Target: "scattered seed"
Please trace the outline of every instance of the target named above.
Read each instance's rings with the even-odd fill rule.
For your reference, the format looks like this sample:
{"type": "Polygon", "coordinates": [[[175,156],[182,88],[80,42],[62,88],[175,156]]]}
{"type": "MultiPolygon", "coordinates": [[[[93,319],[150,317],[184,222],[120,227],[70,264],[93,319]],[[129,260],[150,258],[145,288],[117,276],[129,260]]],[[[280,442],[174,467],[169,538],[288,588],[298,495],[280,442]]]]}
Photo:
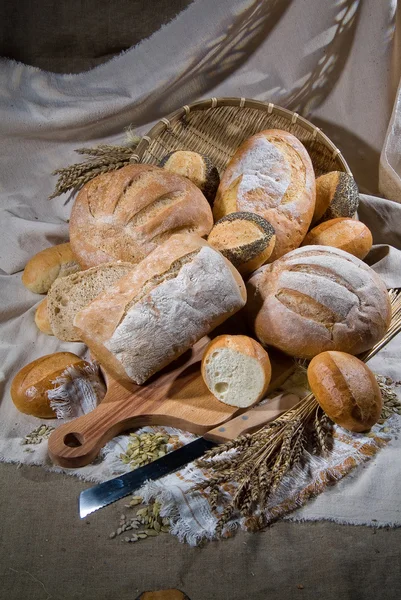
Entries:
{"type": "Polygon", "coordinates": [[[145,532],[147,535],[148,536],[157,536],[158,534],[158,532],[153,529],[146,529],[145,532]]]}
{"type": "Polygon", "coordinates": [[[109,538],[112,539],[116,537],[116,532],[112,532],[111,534],[110,532],[109,538]]]}

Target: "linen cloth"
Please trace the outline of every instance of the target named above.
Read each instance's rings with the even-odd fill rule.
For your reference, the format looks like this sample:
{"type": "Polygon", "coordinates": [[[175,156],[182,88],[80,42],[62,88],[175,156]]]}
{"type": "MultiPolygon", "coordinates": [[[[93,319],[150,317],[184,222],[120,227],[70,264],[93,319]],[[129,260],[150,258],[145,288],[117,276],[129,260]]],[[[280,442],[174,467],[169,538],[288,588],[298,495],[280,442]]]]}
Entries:
{"type": "MultiPolygon", "coordinates": [[[[377,178],[381,151],[380,189],[393,200],[400,201],[399,126],[400,93],[397,89],[400,70],[396,55],[398,40],[396,1],[362,1],[275,0],[243,1],[234,0],[197,0],[171,23],[131,50],[96,69],[80,75],[56,75],[7,60],[1,60],[0,81],[1,180],[0,245],[1,324],[0,335],[1,380],[0,429],[0,453],[2,460],[41,464],[47,461],[45,444],[24,454],[20,438],[37,426],[37,420],[17,413],[9,398],[9,386],[14,374],[23,366],[41,355],[63,350],[83,355],[86,348],[81,344],[66,344],[38,332],[32,318],[40,298],[21,286],[21,271],[31,256],[48,245],[68,240],[68,219],[71,208],[67,196],[48,202],[54,183],[51,171],[76,161],[73,148],[102,142],[121,143],[124,138],[123,129],[131,124],[140,132],[146,132],[156,120],[185,103],[211,96],[242,96],[272,102],[300,112],[322,128],[344,153],[363,192],[378,193],[377,178]]],[[[298,513],[299,518],[325,518],[348,522],[400,524],[398,501],[401,492],[397,466],[401,449],[395,438],[364,471],[364,476],[347,479],[298,513]]],[[[389,287],[401,286],[401,205],[370,195],[362,195],[359,216],[373,231],[375,246],[367,260],[383,277],[389,287]]],[[[370,366],[377,372],[401,380],[399,343],[396,339],[372,361],[370,366]]],[[[106,461],[80,469],[79,476],[97,481],[114,475],[106,461]]]]}

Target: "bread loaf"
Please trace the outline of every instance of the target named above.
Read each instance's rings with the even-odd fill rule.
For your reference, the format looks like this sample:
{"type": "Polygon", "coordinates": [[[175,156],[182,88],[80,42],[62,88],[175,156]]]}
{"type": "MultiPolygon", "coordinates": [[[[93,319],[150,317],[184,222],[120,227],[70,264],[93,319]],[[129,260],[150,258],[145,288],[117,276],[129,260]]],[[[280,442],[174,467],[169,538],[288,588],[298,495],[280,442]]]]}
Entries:
{"type": "Polygon", "coordinates": [[[359,191],[356,183],[354,179],[350,174],[338,171],[335,171],[324,174],[316,179],[316,202],[313,216],[312,223],[315,224],[331,219],[342,217],[353,217],[356,213],[359,203],[359,191]]]}
{"type": "Polygon", "coordinates": [[[142,384],[152,375],[177,358],[192,346],[202,337],[244,306],[246,299],[245,286],[239,274],[227,260],[197,235],[188,234],[173,236],[136,266],[128,275],[119,281],[76,315],[74,324],[80,331],[82,338],[102,365],[121,381],[142,384]]]}
{"type": "Polygon", "coordinates": [[[56,387],[55,380],[69,367],[73,365],[78,366],[83,366],[89,364],[74,354],[67,352],[61,352],[53,354],[44,356],[30,363],[20,370],[14,378],[11,387],[11,398],[16,407],[20,412],[40,418],[56,418],[56,412],[51,408],[48,392],[56,387]]]}
{"type": "Polygon", "coordinates": [[[211,393],[219,400],[229,405],[243,408],[252,406],[262,399],[268,388],[271,377],[271,367],[268,354],[257,341],[247,336],[239,335],[223,335],[215,338],[206,348],[202,359],[201,369],[203,378],[211,393]]]}
{"type": "Polygon", "coordinates": [[[198,188],[186,178],[168,172],[163,169],[149,165],[129,165],[116,171],[100,175],[85,185],[79,193],[72,209],[70,224],[70,238],[72,249],[82,267],[87,268],[103,263],[119,260],[136,264],[173,234],[177,233],[194,232],[201,236],[207,235],[213,226],[213,219],[211,209],[206,199],[198,188]]]}
{"type": "Polygon", "coordinates": [[[30,290],[35,293],[42,294],[46,293],[56,278],[78,271],[80,268],[73,254],[69,243],[65,243],[50,247],[38,253],[27,263],[22,276],[22,283],[30,290]]]}
{"type": "Polygon", "coordinates": [[[276,242],[269,263],[300,245],[308,230],[315,206],[315,177],[310,157],[301,142],[290,133],[279,130],[265,130],[251,137],[241,145],[229,163],[220,183],[213,209],[215,221],[230,213],[238,211],[253,212],[265,218],[275,228],[276,242]]]}
{"type": "Polygon", "coordinates": [[[247,212],[235,212],[227,215],[218,221],[214,226],[208,237],[208,241],[211,245],[222,253],[238,270],[244,276],[254,271],[268,260],[274,248],[276,238],[274,228],[262,217],[256,214],[247,212]]]}
{"type": "Polygon", "coordinates": [[[308,233],[304,240],[302,245],[319,245],[335,247],[350,253],[351,254],[362,260],[367,255],[371,248],[373,243],[371,231],[361,222],[357,220],[348,218],[337,218],[326,221],[315,227],[308,233]]]}
{"type": "Polygon", "coordinates": [[[73,325],[75,314],[88,304],[102,292],[128,273],[133,267],[132,263],[115,262],[100,265],[56,280],[50,289],[47,297],[48,303],[47,312],[52,333],[62,341],[80,341],[79,333],[73,325]]]}
{"type": "Polygon", "coordinates": [[[177,150],[166,155],[161,161],[159,166],[170,172],[187,178],[191,181],[199,188],[210,203],[213,203],[220,180],[219,174],[217,169],[213,164],[209,157],[192,151],[184,150],[177,150]]]}
{"type": "Polygon", "coordinates": [[[293,251],[272,264],[261,267],[249,280],[247,286],[248,294],[247,313],[257,337],[263,345],[272,345],[295,357],[310,358],[326,350],[336,350],[357,354],[369,349],[383,337],[391,321],[391,306],[386,288],[382,280],[369,266],[350,254],[338,249],[324,246],[306,246],[293,251]]]}
{"type": "Polygon", "coordinates": [[[380,389],[374,375],[367,365],[355,357],[342,352],[332,351],[327,351],[316,356],[309,364],[307,374],[309,385],[317,400],[327,415],[337,424],[349,430],[356,432],[364,432],[371,428],[380,418],[382,407],[382,401],[380,389]]]}
{"type": "Polygon", "coordinates": [[[39,330],[48,335],[53,335],[53,333],[49,319],[48,315],[47,306],[47,296],[39,304],[35,312],[35,322],[39,330]]]}

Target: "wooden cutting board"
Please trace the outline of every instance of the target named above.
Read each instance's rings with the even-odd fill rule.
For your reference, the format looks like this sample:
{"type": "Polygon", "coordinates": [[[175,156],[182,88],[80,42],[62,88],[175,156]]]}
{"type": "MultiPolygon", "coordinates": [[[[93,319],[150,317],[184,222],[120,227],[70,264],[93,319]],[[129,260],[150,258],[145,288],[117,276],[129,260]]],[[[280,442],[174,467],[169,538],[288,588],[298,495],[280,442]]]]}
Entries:
{"type": "MultiPolygon", "coordinates": [[[[49,438],[49,455],[54,463],[66,468],[74,468],[86,465],[93,461],[102,447],[111,439],[126,430],[148,425],[162,425],[175,427],[201,435],[225,422],[246,409],[229,406],[219,401],[210,393],[201,376],[200,368],[203,352],[210,339],[205,337],[179,359],[153,377],[143,387],[133,384],[129,387],[125,387],[104,372],[108,392],[103,401],[91,412],[57,428],[49,438]]],[[[295,367],[294,360],[280,353],[269,352],[272,368],[272,378],[269,390],[277,388],[291,373],[295,367]]]]}

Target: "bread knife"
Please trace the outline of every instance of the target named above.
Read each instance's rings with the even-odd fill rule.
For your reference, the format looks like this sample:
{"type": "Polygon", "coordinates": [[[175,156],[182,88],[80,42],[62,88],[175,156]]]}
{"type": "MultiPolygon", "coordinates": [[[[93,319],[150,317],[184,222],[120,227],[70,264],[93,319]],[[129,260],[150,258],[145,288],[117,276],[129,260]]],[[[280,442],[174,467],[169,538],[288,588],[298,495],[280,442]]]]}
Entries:
{"type": "Polygon", "coordinates": [[[150,480],[156,480],[181,468],[187,464],[199,458],[207,451],[217,445],[234,439],[243,434],[255,431],[267,423],[276,419],[279,415],[295,406],[299,401],[299,397],[293,394],[284,393],[278,396],[269,402],[251,409],[209,431],[194,441],[142,467],[82,491],[79,497],[79,513],[81,518],[85,518],[90,514],[138,490],[144,483],[150,480]]]}

